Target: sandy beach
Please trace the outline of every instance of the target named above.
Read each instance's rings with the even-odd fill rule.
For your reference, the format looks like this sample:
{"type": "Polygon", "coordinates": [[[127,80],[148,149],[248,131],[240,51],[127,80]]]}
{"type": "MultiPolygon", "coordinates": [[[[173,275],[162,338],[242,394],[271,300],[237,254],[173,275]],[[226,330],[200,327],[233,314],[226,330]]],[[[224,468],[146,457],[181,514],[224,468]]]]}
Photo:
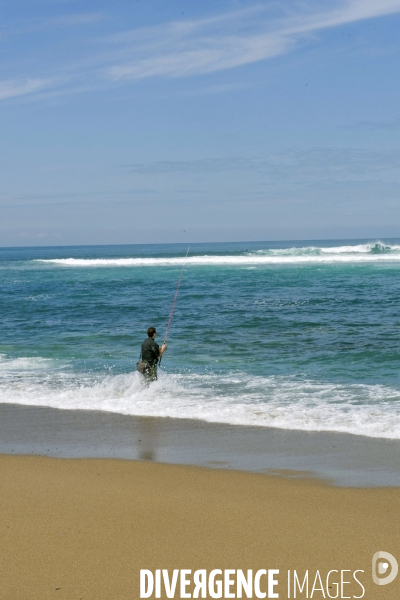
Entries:
{"type": "MultiPolygon", "coordinates": [[[[139,569],[208,569],[254,569],[279,569],[279,598],[287,598],[287,570],[295,570],[302,577],[308,568],[311,582],[318,569],[323,582],[330,570],[345,570],[344,596],[361,596],[361,586],[354,581],[352,573],[359,569],[358,577],[365,589],[365,598],[399,598],[399,580],[381,588],[371,582],[371,561],[374,553],[382,549],[400,557],[399,489],[353,489],[333,487],[307,479],[294,479],[241,472],[121,460],[97,459],[63,459],[2,455],[0,459],[1,481],[1,506],[0,521],[2,556],[0,571],[0,598],[7,600],[43,600],[55,598],[95,600],[139,598],[139,569]]],[[[322,591],[314,591],[314,598],[323,598],[322,591]]]]}

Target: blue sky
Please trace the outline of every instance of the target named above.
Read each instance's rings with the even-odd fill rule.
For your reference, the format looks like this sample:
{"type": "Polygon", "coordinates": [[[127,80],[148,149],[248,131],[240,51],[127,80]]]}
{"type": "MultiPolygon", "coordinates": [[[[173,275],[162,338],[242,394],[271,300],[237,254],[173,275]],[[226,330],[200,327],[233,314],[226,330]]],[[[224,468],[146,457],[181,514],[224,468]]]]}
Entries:
{"type": "Polygon", "coordinates": [[[266,0],[257,2],[232,0],[120,0],[116,2],[57,0],[0,0],[2,57],[0,79],[0,123],[1,131],[0,246],[205,241],[400,237],[400,0],[266,0]]]}

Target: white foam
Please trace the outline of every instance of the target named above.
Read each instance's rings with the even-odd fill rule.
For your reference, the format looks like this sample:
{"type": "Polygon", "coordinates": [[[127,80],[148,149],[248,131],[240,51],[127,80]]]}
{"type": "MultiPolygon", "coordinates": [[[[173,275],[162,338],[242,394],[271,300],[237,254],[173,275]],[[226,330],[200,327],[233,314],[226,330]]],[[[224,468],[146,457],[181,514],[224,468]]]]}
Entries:
{"type": "Polygon", "coordinates": [[[324,247],[311,246],[307,247],[283,249],[271,249],[261,250],[240,255],[222,255],[214,256],[210,255],[182,257],[110,258],[89,259],[75,258],[53,259],[39,259],[38,262],[50,263],[68,267],[140,267],[163,266],[177,266],[185,264],[195,266],[207,265],[212,266],[257,266],[279,264],[332,263],[347,263],[400,262],[400,246],[392,245],[386,245],[381,242],[352,246],[324,247]]]}
{"type": "Polygon", "coordinates": [[[79,375],[68,370],[67,365],[55,364],[50,368],[49,362],[38,359],[18,359],[14,361],[0,360],[0,402],[68,409],[100,410],[123,414],[198,419],[211,422],[312,431],[336,431],[383,438],[400,439],[400,392],[388,386],[376,385],[320,383],[313,381],[302,381],[295,378],[253,376],[243,373],[234,373],[222,377],[215,374],[167,374],[161,370],[159,380],[148,387],[144,386],[142,378],[137,372],[123,375],[107,376],[79,375]]]}
{"type": "MultiPolygon", "coordinates": [[[[271,264],[293,264],[316,263],[366,263],[386,261],[399,262],[400,256],[386,255],[374,255],[336,256],[322,255],[320,256],[259,256],[214,256],[194,257],[186,261],[186,265],[198,266],[202,265],[217,266],[221,265],[225,266],[242,265],[244,266],[253,265],[259,266],[271,264]]],[[[175,266],[184,264],[185,259],[178,258],[164,259],[165,258],[149,259],[143,258],[137,259],[133,258],[129,259],[74,259],[57,259],[46,261],[64,266],[77,267],[140,267],[163,266],[175,266]]]]}

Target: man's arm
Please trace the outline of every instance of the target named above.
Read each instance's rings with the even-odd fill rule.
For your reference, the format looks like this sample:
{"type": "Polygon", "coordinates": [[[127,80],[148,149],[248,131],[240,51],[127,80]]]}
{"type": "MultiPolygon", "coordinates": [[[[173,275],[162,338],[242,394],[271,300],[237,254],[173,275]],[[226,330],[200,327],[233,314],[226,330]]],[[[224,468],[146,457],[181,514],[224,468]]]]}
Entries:
{"type": "Polygon", "coordinates": [[[161,348],[154,342],[152,349],[153,354],[154,356],[157,360],[161,359],[161,358],[163,354],[167,348],[167,345],[163,343],[162,347],[161,348]]]}

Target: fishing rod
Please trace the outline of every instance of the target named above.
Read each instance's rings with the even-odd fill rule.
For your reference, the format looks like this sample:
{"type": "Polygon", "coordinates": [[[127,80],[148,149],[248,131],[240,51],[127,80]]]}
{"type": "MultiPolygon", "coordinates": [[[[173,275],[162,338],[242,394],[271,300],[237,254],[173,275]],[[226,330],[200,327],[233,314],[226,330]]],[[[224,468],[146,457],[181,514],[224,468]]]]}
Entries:
{"type": "MultiPolygon", "coordinates": [[[[166,331],[163,343],[163,345],[167,343],[166,342],[171,324],[175,307],[178,294],[183,275],[186,264],[187,259],[190,248],[190,246],[189,246],[187,251],[181,271],[174,297],[170,313],[166,331]]],[[[159,361],[159,364],[161,364],[162,356],[159,361]]]]}

